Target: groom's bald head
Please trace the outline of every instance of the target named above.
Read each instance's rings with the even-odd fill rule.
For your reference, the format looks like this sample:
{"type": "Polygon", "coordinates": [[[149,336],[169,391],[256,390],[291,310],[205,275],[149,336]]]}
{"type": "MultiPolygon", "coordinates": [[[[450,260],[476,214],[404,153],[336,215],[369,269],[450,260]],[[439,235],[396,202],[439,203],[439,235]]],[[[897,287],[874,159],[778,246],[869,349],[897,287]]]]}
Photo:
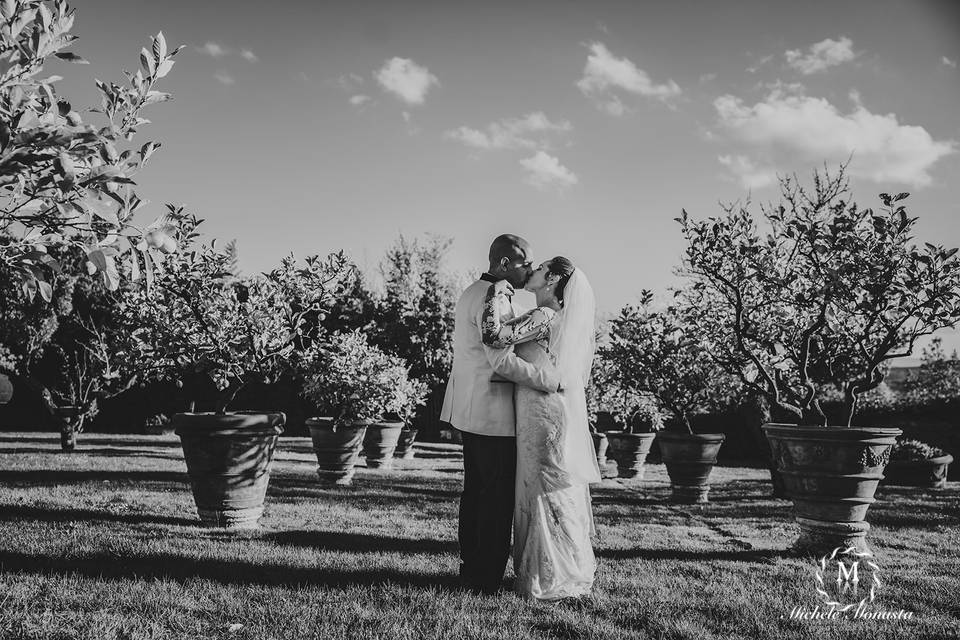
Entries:
{"type": "Polygon", "coordinates": [[[531,263],[529,256],[529,243],[521,237],[513,234],[504,234],[495,238],[490,247],[489,254],[489,273],[500,278],[507,280],[516,287],[523,287],[532,272],[531,263]]]}

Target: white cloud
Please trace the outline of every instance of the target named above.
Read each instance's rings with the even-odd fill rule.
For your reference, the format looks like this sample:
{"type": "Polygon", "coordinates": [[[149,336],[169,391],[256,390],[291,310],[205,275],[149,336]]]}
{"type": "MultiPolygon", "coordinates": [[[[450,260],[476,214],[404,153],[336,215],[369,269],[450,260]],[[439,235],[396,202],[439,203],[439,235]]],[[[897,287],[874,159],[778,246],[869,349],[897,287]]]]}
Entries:
{"type": "Polygon", "coordinates": [[[221,58],[225,56],[236,54],[251,63],[259,61],[259,57],[250,49],[244,48],[237,50],[212,41],[207,41],[203,46],[194,48],[199,52],[214,58],[221,58]]]}
{"type": "Polygon", "coordinates": [[[336,82],[340,88],[347,92],[354,93],[363,84],[364,80],[360,75],[353,73],[349,73],[347,74],[343,74],[337,77],[336,82]]]}
{"type": "Polygon", "coordinates": [[[566,188],[578,183],[578,178],[573,172],[560,164],[557,158],[539,150],[534,156],[520,160],[520,164],[528,173],[525,179],[527,183],[539,189],[544,190],[554,187],[560,189],[566,188]]]}
{"type": "Polygon", "coordinates": [[[462,126],[446,132],[445,137],[458,141],[469,147],[485,150],[510,149],[529,149],[545,146],[543,136],[547,134],[568,132],[573,128],[569,121],[552,122],[543,112],[530,112],[521,118],[507,118],[491,123],[483,130],[462,126]]]}
{"type": "Polygon", "coordinates": [[[375,74],[376,79],[384,90],[392,93],[406,103],[412,105],[419,105],[424,103],[426,95],[432,86],[439,85],[439,79],[425,67],[420,65],[409,59],[394,57],[386,62],[375,74]]]}
{"type": "MultiPolygon", "coordinates": [[[[900,124],[895,114],[874,114],[858,102],[860,96],[851,93],[855,107],[846,115],[825,99],[792,94],[776,89],[763,100],[752,106],[729,94],[717,98],[714,103],[721,127],[735,140],[750,146],[754,156],[759,155],[767,166],[794,169],[800,164],[804,166],[844,162],[852,156],[853,160],[849,170],[851,175],[881,183],[894,182],[923,187],[931,183],[930,169],[940,159],[957,151],[957,142],[950,140],[936,141],[923,127],[900,124]]],[[[730,156],[725,164],[745,182],[755,180],[756,164],[749,165],[730,156]]]]}
{"type": "Polygon", "coordinates": [[[953,68],[957,68],[958,64],[956,60],[953,60],[945,56],[941,57],[941,63],[946,66],[953,68]]]}
{"type": "Polygon", "coordinates": [[[757,72],[760,68],[772,60],[773,60],[774,55],[768,55],[759,59],[755,64],[751,66],[746,69],[747,72],[752,74],[757,72]]]}
{"type": "Polygon", "coordinates": [[[614,56],[603,43],[595,42],[589,45],[590,51],[582,78],[576,83],[578,88],[602,109],[613,115],[621,115],[626,111],[626,107],[615,91],[620,91],[666,101],[681,94],[681,88],[672,80],[659,84],[653,82],[645,71],[637,67],[631,60],[614,56]]]}
{"type": "Polygon", "coordinates": [[[785,55],[788,65],[805,75],[813,74],[854,59],[857,55],[853,50],[853,44],[850,38],[841,36],[839,40],[826,39],[811,45],[806,53],[798,49],[785,51],[785,55]]]}
{"type": "Polygon", "coordinates": [[[742,155],[720,155],[717,160],[729,169],[739,180],[744,187],[750,189],[761,188],[776,182],[776,170],[771,167],[758,167],[749,157],[742,155]]]}
{"type": "Polygon", "coordinates": [[[235,78],[227,73],[222,72],[218,72],[213,75],[215,79],[222,84],[227,85],[231,85],[235,84],[235,78]]]}
{"type": "Polygon", "coordinates": [[[195,48],[200,52],[215,58],[221,57],[227,54],[228,50],[216,42],[208,41],[201,47],[195,48]]]}
{"type": "Polygon", "coordinates": [[[361,94],[357,94],[350,97],[349,101],[351,105],[356,106],[361,106],[371,100],[369,96],[361,94]]]}

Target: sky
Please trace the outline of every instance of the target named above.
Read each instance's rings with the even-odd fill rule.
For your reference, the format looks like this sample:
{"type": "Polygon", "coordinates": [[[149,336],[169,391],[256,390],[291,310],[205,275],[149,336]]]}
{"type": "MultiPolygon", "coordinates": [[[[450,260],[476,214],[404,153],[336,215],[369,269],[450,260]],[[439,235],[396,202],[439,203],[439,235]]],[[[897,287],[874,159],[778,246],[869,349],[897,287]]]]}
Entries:
{"type": "Polygon", "coordinates": [[[296,1],[91,0],[77,3],[74,50],[91,65],[50,64],[51,70],[67,78],[56,86],[77,108],[98,103],[92,79],[122,81],[122,69],[135,70],[139,50],[161,29],[170,45],[186,45],[160,89],[173,93],[175,100],[151,107],[137,143],[155,139],[164,145],[138,177],[139,192],[159,215],[165,202],[180,203],[204,219],[209,236],[238,240],[241,267],[250,272],[268,270],[290,251],[299,256],[342,249],[373,271],[385,250],[397,237],[452,236],[451,269],[480,271],[492,237],[509,231],[530,240],[534,261],[565,254],[591,278],[602,311],[613,312],[648,288],[662,294],[672,283],[683,244],[675,219],[685,207],[694,218],[716,215],[721,202],[775,200],[777,174],[809,176],[813,169],[849,159],[854,198],[863,206],[879,206],[878,193],[909,191],[908,210],[919,218],[917,240],[960,246],[960,2],[915,0],[610,2],[296,1]]]}

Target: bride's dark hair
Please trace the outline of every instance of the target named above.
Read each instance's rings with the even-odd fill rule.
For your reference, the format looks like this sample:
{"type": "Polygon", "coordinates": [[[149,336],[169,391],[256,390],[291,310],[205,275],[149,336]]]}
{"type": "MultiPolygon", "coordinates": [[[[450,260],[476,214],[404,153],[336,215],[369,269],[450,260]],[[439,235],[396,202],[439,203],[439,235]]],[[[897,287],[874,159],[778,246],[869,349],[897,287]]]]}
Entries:
{"type": "Polygon", "coordinates": [[[567,258],[561,256],[557,256],[549,261],[548,273],[557,274],[560,278],[555,289],[555,295],[562,306],[563,304],[563,293],[566,285],[575,270],[574,264],[567,258]]]}

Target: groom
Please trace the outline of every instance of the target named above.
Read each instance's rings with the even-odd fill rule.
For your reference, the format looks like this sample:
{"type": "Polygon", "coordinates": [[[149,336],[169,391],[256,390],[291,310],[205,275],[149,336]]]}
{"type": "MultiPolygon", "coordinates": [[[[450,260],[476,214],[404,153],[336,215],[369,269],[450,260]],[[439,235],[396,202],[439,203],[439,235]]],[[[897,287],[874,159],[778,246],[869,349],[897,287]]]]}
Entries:
{"type": "MultiPolygon", "coordinates": [[[[528,242],[516,235],[499,235],[490,246],[489,269],[462,293],[455,310],[453,364],[440,417],[462,433],[464,468],[464,487],[461,497],[458,532],[461,560],[460,573],[464,586],[473,591],[491,594],[496,592],[501,582],[509,555],[513,514],[516,456],[514,382],[547,392],[561,390],[559,374],[554,368],[540,369],[518,358],[512,348],[496,349],[482,344],[481,329],[485,298],[490,284],[506,279],[514,288],[522,288],[533,273],[528,242]]],[[[518,315],[512,302],[502,304],[500,311],[503,321],[518,315]]]]}

